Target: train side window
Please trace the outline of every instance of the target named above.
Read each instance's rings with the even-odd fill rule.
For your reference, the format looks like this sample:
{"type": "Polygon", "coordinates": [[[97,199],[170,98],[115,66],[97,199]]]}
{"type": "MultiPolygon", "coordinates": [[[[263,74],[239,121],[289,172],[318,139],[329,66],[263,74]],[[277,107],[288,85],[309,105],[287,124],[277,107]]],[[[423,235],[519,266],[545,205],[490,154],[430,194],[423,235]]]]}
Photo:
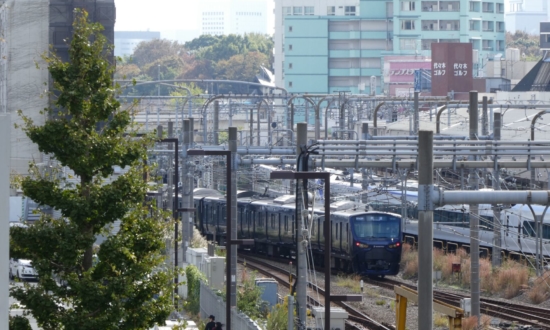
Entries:
{"type": "Polygon", "coordinates": [[[523,224],[523,230],[522,230],[524,235],[535,237],[535,231],[534,226],[535,228],[535,223],[531,221],[524,221],[523,224]]]}
{"type": "Polygon", "coordinates": [[[275,219],[276,221],[275,217],[275,214],[271,214],[271,228],[274,229],[276,228],[275,219]]]}
{"type": "Polygon", "coordinates": [[[483,215],[481,216],[480,217],[480,226],[489,230],[492,230],[493,228],[493,217],[483,215]]]}
{"type": "Polygon", "coordinates": [[[287,232],[288,232],[288,216],[284,216],[283,223],[284,221],[284,231],[287,232]]]}
{"type": "Polygon", "coordinates": [[[441,211],[439,210],[435,210],[433,214],[434,218],[433,222],[442,222],[441,217],[441,211]]]}
{"type": "Polygon", "coordinates": [[[545,239],[550,239],[550,225],[544,225],[543,223],[543,233],[542,238],[545,239]]]}

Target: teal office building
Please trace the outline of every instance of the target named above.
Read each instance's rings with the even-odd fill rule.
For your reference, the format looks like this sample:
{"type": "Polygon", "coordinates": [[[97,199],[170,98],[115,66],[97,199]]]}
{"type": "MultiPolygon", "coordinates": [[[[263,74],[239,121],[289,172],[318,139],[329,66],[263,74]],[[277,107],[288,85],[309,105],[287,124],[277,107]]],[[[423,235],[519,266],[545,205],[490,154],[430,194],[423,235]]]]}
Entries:
{"type": "Polygon", "coordinates": [[[275,75],[279,84],[284,86],[291,93],[334,93],[345,91],[354,94],[370,94],[395,96],[395,89],[389,88],[393,84],[399,84],[407,80],[403,75],[411,75],[414,69],[423,68],[430,60],[432,43],[457,42],[472,43],[473,53],[473,76],[484,77],[484,66],[499,53],[503,58],[505,50],[504,0],[482,1],[457,0],[451,1],[356,0],[355,2],[331,0],[275,0],[276,21],[275,34],[275,75]]]}

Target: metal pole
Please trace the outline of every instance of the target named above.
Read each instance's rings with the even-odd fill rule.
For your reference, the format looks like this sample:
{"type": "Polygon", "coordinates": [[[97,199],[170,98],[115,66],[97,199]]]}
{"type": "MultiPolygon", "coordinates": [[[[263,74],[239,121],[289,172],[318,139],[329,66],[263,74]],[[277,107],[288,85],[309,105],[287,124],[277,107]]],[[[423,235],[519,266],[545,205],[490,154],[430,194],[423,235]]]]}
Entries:
{"type": "Polygon", "coordinates": [[[324,224],[325,246],[324,245],[325,252],[324,254],[325,260],[324,259],[325,268],[325,329],[331,329],[330,324],[331,319],[330,316],[330,294],[331,254],[331,234],[330,201],[330,174],[326,172],[325,177],[325,188],[324,200],[325,213],[324,224]]]}
{"type": "MultiPolygon", "coordinates": [[[[182,171],[182,208],[186,209],[193,207],[192,197],[193,189],[192,175],[190,172],[189,159],[187,155],[187,150],[191,148],[190,141],[191,133],[190,123],[192,119],[184,119],[183,122],[182,160],[183,158],[182,171]]],[[[186,251],[189,245],[191,233],[190,222],[191,212],[183,211],[182,214],[182,251],[183,263],[187,262],[186,257],[186,251]]]]}
{"type": "Polygon", "coordinates": [[[232,184],[232,176],[231,178],[232,167],[231,152],[226,157],[226,185],[227,189],[226,194],[226,206],[227,204],[226,213],[227,224],[226,245],[226,329],[231,330],[231,312],[232,302],[234,297],[232,289],[235,287],[234,284],[236,280],[233,274],[231,264],[232,266],[232,246],[231,242],[232,224],[232,192],[233,189],[232,184]]]}
{"type": "MultiPolygon", "coordinates": [[[[7,268],[9,257],[9,223],[10,191],[9,187],[10,179],[10,159],[11,147],[10,143],[0,143],[0,235],[1,237],[0,258],[3,262],[4,266],[1,267],[3,273],[2,280],[0,280],[0,296],[2,297],[0,305],[0,328],[9,329],[8,321],[9,317],[9,281],[7,268]]],[[[0,116],[0,136],[2,136],[2,141],[9,141],[10,137],[11,124],[10,115],[4,114],[0,116]]]]}
{"type": "Polygon", "coordinates": [[[418,329],[429,330],[433,328],[433,291],[432,286],[433,254],[433,211],[434,207],[430,200],[430,193],[433,188],[433,131],[420,130],[419,133],[419,146],[424,146],[418,149],[418,167],[419,187],[418,218],[419,216],[418,229],[419,234],[418,249],[419,266],[418,275],[418,329]]]}
{"type": "MultiPolygon", "coordinates": [[[[307,301],[307,283],[306,278],[307,270],[306,247],[302,239],[302,228],[305,228],[304,223],[303,210],[307,210],[307,203],[305,206],[302,201],[303,195],[308,193],[307,191],[303,191],[304,186],[302,183],[303,180],[296,180],[296,226],[295,231],[297,247],[297,281],[296,286],[298,318],[301,324],[305,329],[307,315],[306,311],[307,301]]],[[[297,159],[301,159],[301,163],[305,161],[304,155],[300,156],[301,152],[301,147],[306,145],[307,141],[307,123],[297,123],[297,132],[296,151],[297,159]]],[[[299,162],[297,165],[297,172],[303,171],[303,166],[299,162]]],[[[329,265],[325,265],[325,267],[330,267],[330,263],[329,265]]]]}
{"type": "MultiPolygon", "coordinates": [[[[237,168],[236,164],[237,138],[237,127],[229,127],[228,132],[228,143],[231,154],[229,159],[227,159],[228,164],[228,185],[227,194],[231,196],[230,204],[230,212],[228,212],[227,225],[227,233],[231,235],[229,241],[237,239],[237,174],[236,172],[237,168]]],[[[236,306],[236,283],[237,261],[237,246],[233,244],[230,244],[227,253],[230,258],[230,262],[228,262],[231,277],[230,278],[230,307],[235,308],[236,306]]]]}
{"type": "Polygon", "coordinates": [[[219,102],[217,99],[214,103],[214,107],[213,128],[213,144],[215,145],[219,145],[219,102]]]}
{"type": "Polygon", "coordinates": [[[259,146],[260,146],[260,113],[261,101],[258,105],[257,112],[257,141],[256,145],[259,146]]]}
{"type": "MultiPolygon", "coordinates": [[[[502,244],[501,239],[501,231],[502,225],[500,208],[497,204],[493,204],[494,221],[493,226],[494,239],[493,244],[492,263],[493,267],[499,267],[501,264],[501,248],[502,244]]],[[[495,157],[493,172],[493,190],[500,190],[500,169],[498,165],[498,159],[495,157]]],[[[494,140],[496,141],[500,140],[501,134],[501,113],[494,113],[494,140]]]]}
{"type": "Polygon", "coordinates": [[[413,134],[415,135],[418,134],[419,128],[419,91],[414,91],[414,130],[413,134]]]}
{"type": "Polygon", "coordinates": [[[251,108],[250,111],[250,130],[249,135],[250,141],[249,145],[252,146],[253,146],[253,121],[254,123],[253,114],[253,108],[251,108]]]}
{"type": "Polygon", "coordinates": [[[286,326],[288,330],[293,330],[294,328],[294,296],[292,295],[288,295],[288,321],[287,326],[286,326]]]}
{"type": "MultiPolygon", "coordinates": [[[[470,204],[470,246],[471,268],[470,276],[471,280],[470,288],[471,296],[471,315],[477,317],[479,326],[480,320],[480,290],[479,267],[479,204],[470,204]]],[[[469,134],[470,140],[477,140],[478,130],[478,91],[471,91],[469,95],[469,134]]],[[[470,173],[470,177],[469,184],[474,191],[479,189],[478,185],[477,170],[473,169],[470,173]]],[[[472,160],[476,160],[477,156],[472,156],[472,160]]]]}

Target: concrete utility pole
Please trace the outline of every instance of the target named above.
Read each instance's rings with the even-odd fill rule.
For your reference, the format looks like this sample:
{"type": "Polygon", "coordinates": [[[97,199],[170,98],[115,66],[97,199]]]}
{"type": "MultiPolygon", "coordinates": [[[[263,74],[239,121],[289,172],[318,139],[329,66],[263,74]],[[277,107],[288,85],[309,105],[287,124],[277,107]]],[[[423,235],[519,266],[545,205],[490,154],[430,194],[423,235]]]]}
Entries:
{"type": "MultiPolygon", "coordinates": [[[[471,298],[471,316],[477,316],[479,326],[480,318],[480,289],[479,266],[479,204],[470,204],[470,246],[471,268],[470,276],[471,280],[470,286],[471,298]]],[[[469,95],[470,96],[469,105],[469,138],[473,141],[477,140],[478,132],[478,91],[471,91],[469,95]]],[[[477,169],[473,169],[470,173],[469,178],[469,184],[472,190],[479,191],[479,183],[477,175],[477,169]]],[[[471,156],[471,160],[477,160],[477,156],[471,156]]]]}
{"type": "Polygon", "coordinates": [[[414,135],[418,134],[419,130],[419,91],[414,91],[414,128],[413,135],[414,135]]]}
{"type": "MultiPolygon", "coordinates": [[[[237,127],[228,127],[228,141],[229,151],[231,151],[231,191],[226,192],[231,195],[231,203],[229,212],[231,212],[231,227],[230,240],[237,240],[237,161],[236,163],[237,155],[237,127]]],[[[235,309],[236,305],[236,283],[237,261],[237,246],[232,244],[231,247],[227,253],[231,253],[231,264],[227,266],[231,267],[231,287],[230,306],[235,309]]]]}
{"type": "Polygon", "coordinates": [[[193,212],[189,210],[193,207],[193,192],[194,184],[193,175],[191,172],[192,167],[189,159],[187,155],[187,150],[192,148],[193,134],[193,118],[183,120],[183,139],[182,158],[184,161],[182,165],[182,186],[181,190],[182,196],[182,201],[181,205],[182,209],[182,249],[183,261],[187,263],[186,256],[186,252],[192,238],[192,216],[193,212]]]}
{"type": "MultiPolygon", "coordinates": [[[[296,185],[296,213],[295,217],[296,221],[296,226],[295,230],[297,249],[297,281],[296,286],[297,304],[298,318],[301,325],[305,328],[306,323],[307,291],[307,264],[306,253],[307,241],[303,236],[304,223],[305,219],[304,214],[307,214],[307,204],[304,206],[304,200],[307,203],[307,191],[304,191],[304,185],[301,180],[297,180],[296,185]]],[[[297,172],[303,171],[304,166],[302,165],[306,160],[304,155],[300,156],[302,152],[301,147],[307,145],[307,123],[297,123],[297,138],[296,151],[297,159],[302,161],[297,161],[297,172]]],[[[330,265],[325,265],[325,267],[330,267],[330,265]]]]}
{"type": "MultiPolygon", "coordinates": [[[[501,215],[501,211],[500,206],[494,204],[492,205],[494,217],[493,226],[493,231],[494,237],[493,244],[492,263],[493,267],[497,267],[501,266],[501,248],[502,244],[501,239],[501,230],[502,226],[501,215]]],[[[501,113],[494,113],[494,122],[493,141],[499,141],[501,137],[501,113]]],[[[493,189],[497,191],[501,189],[500,186],[500,169],[498,165],[498,161],[495,156],[493,172],[493,189]]]]}
{"type": "Polygon", "coordinates": [[[219,102],[217,99],[214,103],[214,111],[213,126],[214,124],[213,133],[213,144],[217,146],[218,144],[219,146],[219,102]]]}
{"type": "Polygon", "coordinates": [[[432,286],[433,254],[433,213],[434,207],[431,201],[431,192],[434,188],[433,183],[433,131],[419,131],[418,168],[419,187],[418,200],[418,231],[419,235],[418,248],[419,267],[418,274],[418,329],[429,330],[433,328],[433,291],[432,286]]]}
{"type": "MultiPolygon", "coordinates": [[[[0,281],[0,328],[9,329],[8,321],[9,317],[9,280],[8,275],[9,245],[9,226],[10,174],[10,157],[11,147],[10,143],[0,143],[0,245],[0,258],[3,262],[0,268],[4,275],[0,281]]],[[[10,115],[5,113],[0,116],[0,135],[2,141],[9,141],[10,137],[11,124],[10,115]]]]}

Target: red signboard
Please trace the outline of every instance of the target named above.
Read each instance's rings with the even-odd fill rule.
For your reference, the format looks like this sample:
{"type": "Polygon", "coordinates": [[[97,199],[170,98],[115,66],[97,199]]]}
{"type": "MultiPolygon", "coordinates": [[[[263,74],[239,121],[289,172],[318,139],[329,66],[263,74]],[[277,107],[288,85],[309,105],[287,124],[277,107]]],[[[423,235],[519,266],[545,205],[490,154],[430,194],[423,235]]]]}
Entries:
{"type": "Polygon", "coordinates": [[[473,86],[473,78],[472,43],[431,43],[432,59],[431,67],[432,73],[432,95],[437,96],[447,96],[449,92],[453,91],[456,99],[463,95],[467,98],[468,92],[472,90],[473,86]]]}

